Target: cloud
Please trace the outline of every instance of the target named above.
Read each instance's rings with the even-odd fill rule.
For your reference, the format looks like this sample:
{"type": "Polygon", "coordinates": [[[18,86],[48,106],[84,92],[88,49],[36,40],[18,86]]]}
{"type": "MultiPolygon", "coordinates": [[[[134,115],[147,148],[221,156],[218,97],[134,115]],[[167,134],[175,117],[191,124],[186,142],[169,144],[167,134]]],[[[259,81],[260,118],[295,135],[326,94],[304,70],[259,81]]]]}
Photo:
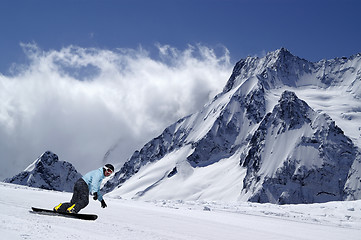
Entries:
{"type": "Polygon", "coordinates": [[[112,156],[111,160],[115,164],[121,164],[137,149],[161,132],[165,127],[179,119],[198,110],[223,88],[231,72],[231,67],[228,50],[224,48],[222,54],[216,54],[215,50],[202,45],[190,45],[183,51],[170,46],[159,44],[155,46],[158,55],[151,58],[151,54],[140,47],[136,49],[117,49],[113,50],[70,46],[57,50],[44,51],[35,44],[21,44],[28,59],[27,64],[13,66],[11,75],[0,75],[0,159],[1,163],[0,178],[9,177],[21,171],[43,152],[49,150],[58,154],[61,160],[70,161],[82,173],[100,166],[107,150],[116,145],[117,154],[112,156]]]}

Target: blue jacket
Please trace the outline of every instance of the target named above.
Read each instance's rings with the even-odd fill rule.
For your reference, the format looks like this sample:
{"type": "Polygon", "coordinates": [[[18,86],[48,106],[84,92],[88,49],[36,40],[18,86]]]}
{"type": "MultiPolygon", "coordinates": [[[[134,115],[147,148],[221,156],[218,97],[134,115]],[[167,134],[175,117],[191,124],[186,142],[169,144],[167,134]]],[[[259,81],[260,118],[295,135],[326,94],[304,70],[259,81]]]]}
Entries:
{"type": "Polygon", "coordinates": [[[105,177],[103,171],[103,167],[100,168],[95,170],[94,170],[86,174],[81,178],[87,183],[89,190],[89,192],[93,194],[97,192],[99,201],[102,201],[103,199],[102,195],[99,190],[100,190],[101,183],[102,181],[105,177]]]}

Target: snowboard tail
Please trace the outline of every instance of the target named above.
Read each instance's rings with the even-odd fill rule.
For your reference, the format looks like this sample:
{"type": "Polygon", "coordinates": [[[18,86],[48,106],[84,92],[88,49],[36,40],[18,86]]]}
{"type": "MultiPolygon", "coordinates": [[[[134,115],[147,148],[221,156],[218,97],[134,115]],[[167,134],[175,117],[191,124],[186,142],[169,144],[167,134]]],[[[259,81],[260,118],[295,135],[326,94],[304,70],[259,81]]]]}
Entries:
{"type": "Polygon", "coordinates": [[[60,216],[64,217],[80,219],[85,220],[96,220],[98,216],[93,214],[84,214],[74,213],[70,213],[64,212],[66,213],[57,212],[48,209],[44,209],[32,207],[32,211],[30,211],[30,212],[38,214],[53,216],[60,216]]]}

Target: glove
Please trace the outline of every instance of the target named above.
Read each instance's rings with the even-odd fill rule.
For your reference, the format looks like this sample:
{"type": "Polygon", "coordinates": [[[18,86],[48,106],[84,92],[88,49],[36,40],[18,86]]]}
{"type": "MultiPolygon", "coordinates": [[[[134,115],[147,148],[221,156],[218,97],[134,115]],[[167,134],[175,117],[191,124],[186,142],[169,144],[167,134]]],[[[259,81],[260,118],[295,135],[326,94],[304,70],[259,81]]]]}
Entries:
{"type": "Polygon", "coordinates": [[[93,195],[93,199],[96,200],[98,199],[98,195],[96,191],[93,195]]]}
{"type": "Polygon", "coordinates": [[[104,200],[104,198],[101,202],[101,207],[103,208],[107,207],[107,205],[104,200]]]}

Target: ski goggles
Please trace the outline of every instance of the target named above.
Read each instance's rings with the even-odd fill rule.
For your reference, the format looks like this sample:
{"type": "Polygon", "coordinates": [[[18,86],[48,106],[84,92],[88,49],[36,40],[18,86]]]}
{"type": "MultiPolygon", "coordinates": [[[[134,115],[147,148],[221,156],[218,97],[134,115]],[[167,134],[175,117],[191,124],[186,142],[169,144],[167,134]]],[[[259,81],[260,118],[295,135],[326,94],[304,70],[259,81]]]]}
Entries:
{"type": "Polygon", "coordinates": [[[104,166],[105,171],[109,173],[110,174],[114,173],[113,172],[112,169],[108,168],[109,167],[104,166]]]}

